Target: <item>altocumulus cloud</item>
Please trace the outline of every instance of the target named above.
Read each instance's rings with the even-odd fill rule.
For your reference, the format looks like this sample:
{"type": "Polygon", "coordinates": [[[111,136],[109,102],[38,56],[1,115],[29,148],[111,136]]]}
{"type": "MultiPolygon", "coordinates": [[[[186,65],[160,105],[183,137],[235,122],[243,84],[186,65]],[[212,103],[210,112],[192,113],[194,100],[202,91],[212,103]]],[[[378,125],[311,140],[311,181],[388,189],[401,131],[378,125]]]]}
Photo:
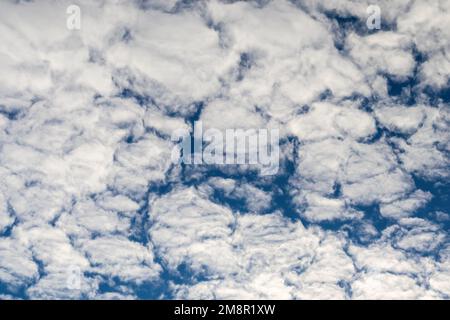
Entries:
{"type": "Polygon", "coordinates": [[[60,298],[121,299],[156,298],[397,299],[446,299],[450,297],[449,189],[450,113],[450,1],[376,1],[381,10],[381,29],[369,30],[366,25],[368,1],[146,1],[75,1],[81,10],[80,30],[66,28],[68,1],[9,1],[0,3],[0,298],[60,298]],[[280,128],[280,169],[276,175],[263,176],[250,165],[173,165],[171,133],[181,128],[192,132],[194,122],[200,120],[206,128],[228,129],[280,128]]]}

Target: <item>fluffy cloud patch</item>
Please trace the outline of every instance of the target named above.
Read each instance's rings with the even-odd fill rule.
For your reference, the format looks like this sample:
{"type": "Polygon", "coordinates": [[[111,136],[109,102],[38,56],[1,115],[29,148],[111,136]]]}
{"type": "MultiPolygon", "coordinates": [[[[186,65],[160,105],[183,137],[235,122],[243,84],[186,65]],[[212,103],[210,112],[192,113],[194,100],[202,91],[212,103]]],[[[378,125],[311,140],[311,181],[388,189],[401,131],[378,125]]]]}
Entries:
{"type": "Polygon", "coordinates": [[[450,124],[448,106],[449,74],[449,1],[380,1],[382,30],[367,30],[365,22],[370,1],[218,1],[183,3],[176,1],[78,1],[82,13],[81,30],[69,30],[66,25],[68,1],[3,1],[0,5],[0,182],[0,298],[71,299],[203,298],[214,299],[449,299],[448,195],[450,124]],[[173,165],[171,133],[180,128],[191,133],[196,120],[201,120],[207,130],[280,128],[280,168],[274,176],[265,176],[250,166],[173,165]]]}

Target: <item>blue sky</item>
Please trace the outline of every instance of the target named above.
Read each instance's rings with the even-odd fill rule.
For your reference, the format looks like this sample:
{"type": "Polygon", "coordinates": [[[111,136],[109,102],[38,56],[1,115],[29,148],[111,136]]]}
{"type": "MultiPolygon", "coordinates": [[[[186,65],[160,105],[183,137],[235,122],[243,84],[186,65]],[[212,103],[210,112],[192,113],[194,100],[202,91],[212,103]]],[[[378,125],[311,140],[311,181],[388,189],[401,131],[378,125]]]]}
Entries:
{"type": "Polygon", "coordinates": [[[255,1],[230,3],[218,1],[3,1],[0,5],[0,219],[0,299],[448,299],[450,295],[450,187],[449,183],[450,119],[450,3],[446,1],[255,1]],[[174,164],[171,160],[173,147],[172,132],[181,129],[192,131],[195,121],[201,121],[206,129],[280,129],[279,171],[273,175],[263,175],[259,166],[239,165],[174,164]],[[68,5],[77,4],[81,11],[80,30],[66,27],[68,5]],[[368,6],[376,4],[380,9],[381,29],[367,28],[368,6]]]}

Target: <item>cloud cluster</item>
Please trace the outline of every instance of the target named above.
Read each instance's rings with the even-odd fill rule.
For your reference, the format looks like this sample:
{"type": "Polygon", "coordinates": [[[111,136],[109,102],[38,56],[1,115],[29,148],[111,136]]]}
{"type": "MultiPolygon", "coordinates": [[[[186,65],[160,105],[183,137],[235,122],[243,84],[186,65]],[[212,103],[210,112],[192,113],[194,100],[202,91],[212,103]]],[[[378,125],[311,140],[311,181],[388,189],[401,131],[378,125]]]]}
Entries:
{"type": "Polygon", "coordinates": [[[449,1],[380,0],[382,29],[369,31],[365,23],[369,1],[201,1],[195,2],[150,0],[78,1],[82,13],[80,31],[66,28],[68,1],[8,1],[0,3],[0,255],[0,298],[80,298],[103,299],[166,298],[270,299],[448,299],[450,295],[449,191],[450,145],[449,83],[450,9],[449,1]],[[175,165],[171,161],[173,131],[181,129],[192,131],[194,121],[202,120],[204,128],[231,129],[279,128],[281,141],[280,170],[275,176],[263,176],[248,166],[175,165]]]}

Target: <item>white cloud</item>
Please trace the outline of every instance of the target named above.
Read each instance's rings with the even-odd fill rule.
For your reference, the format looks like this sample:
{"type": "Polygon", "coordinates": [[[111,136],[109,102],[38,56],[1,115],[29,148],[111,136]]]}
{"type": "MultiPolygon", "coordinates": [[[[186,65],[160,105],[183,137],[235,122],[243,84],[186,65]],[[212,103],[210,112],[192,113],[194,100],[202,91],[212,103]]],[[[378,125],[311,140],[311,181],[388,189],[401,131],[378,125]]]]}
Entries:
{"type": "MultiPolygon", "coordinates": [[[[399,169],[395,156],[388,146],[381,141],[373,144],[358,143],[350,140],[327,139],[319,142],[306,144],[299,149],[299,165],[297,169],[298,176],[293,182],[299,190],[297,201],[301,202],[303,197],[312,192],[318,192],[324,195],[334,194],[336,183],[341,185],[342,197],[350,203],[368,205],[379,202],[389,202],[398,199],[413,188],[413,182],[410,176],[399,169]],[[383,188],[378,187],[383,184],[383,188]]],[[[339,206],[343,207],[343,201],[339,206]]]]}
{"type": "Polygon", "coordinates": [[[406,217],[414,213],[414,211],[423,206],[431,199],[432,195],[429,193],[418,190],[406,198],[394,201],[390,203],[380,205],[380,212],[384,217],[399,218],[406,217]]]}
{"type": "Polygon", "coordinates": [[[38,268],[32,259],[32,254],[30,250],[20,242],[16,241],[16,239],[5,239],[3,237],[0,241],[0,280],[5,283],[13,287],[18,287],[26,283],[30,283],[39,276],[38,268]]]}
{"type": "Polygon", "coordinates": [[[185,263],[195,272],[209,271],[214,272],[222,272],[234,268],[236,262],[231,255],[231,248],[228,238],[232,233],[232,227],[235,218],[230,210],[210,202],[204,195],[198,194],[196,190],[192,188],[184,190],[177,190],[150,203],[150,216],[153,223],[149,233],[156,248],[170,269],[175,270],[180,264],[185,263]],[[218,260],[215,255],[219,251],[222,259],[218,260]]]}
{"type": "Polygon", "coordinates": [[[397,139],[392,139],[397,144],[401,152],[399,156],[405,169],[410,172],[413,172],[423,177],[428,178],[444,177],[448,176],[448,169],[449,160],[445,152],[449,148],[448,143],[449,139],[448,124],[449,111],[444,108],[428,108],[426,119],[420,129],[405,141],[397,139]]]}
{"type": "Polygon", "coordinates": [[[0,297],[59,298],[133,299],[143,297],[134,288],[165,281],[168,289],[162,296],[179,298],[258,299],[388,299],[449,298],[448,233],[443,227],[448,213],[439,208],[427,208],[427,202],[443,200],[436,190],[449,175],[449,114],[447,106],[432,94],[448,87],[449,1],[380,1],[384,30],[369,32],[363,30],[370,1],[232,2],[213,1],[184,4],[173,1],[132,1],[96,2],[81,0],[82,30],[71,31],[66,28],[66,1],[3,1],[0,5],[0,83],[0,285],[6,290],[0,297]],[[280,128],[281,138],[289,140],[282,149],[281,163],[295,166],[293,175],[282,166],[278,176],[261,178],[253,168],[191,168],[172,165],[170,158],[173,144],[169,139],[174,129],[190,129],[195,114],[208,128],[280,128]],[[409,81],[401,97],[389,97],[388,80],[409,81]],[[79,267],[79,290],[67,287],[71,267],[79,267]],[[334,16],[355,17],[358,21],[350,28],[345,28],[334,16]],[[430,182],[430,191],[418,189],[417,178],[430,182]],[[400,104],[409,93],[413,106],[400,104]]]}
{"type": "Polygon", "coordinates": [[[376,128],[373,118],[368,114],[355,108],[354,106],[348,105],[339,106],[328,103],[320,102],[312,105],[310,111],[304,115],[299,116],[290,121],[289,125],[290,131],[303,141],[311,141],[320,140],[328,138],[340,138],[348,136],[357,139],[364,138],[375,133],[376,128]]]}
{"type": "Polygon", "coordinates": [[[355,34],[350,34],[346,40],[346,45],[353,59],[364,71],[368,75],[374,76],[378,73],[386,73],[401,78],[409,76],[413,71],[415,63],[411,50],[412,45],[410,39],[406,36],[392,32],[378,32],[371,35],[361,37],[355,34]]]}
{"type": "Polygon", "coordinates": [[[231,199],[239,200],[243,200],[249,211],[254,213],[258,213],[269,208],[272,200],[271,194],[260,189],[250,184],[244,183],[238,183],[240,182],[235,180],[229,179],[224,179],[215,177],[208,180],[207,186],[200,186],[207,189],[204,190],[209,193],[213,193],[214,191],[218,191],[223,192],[224,196],[231,199]]]}
{"type": "Polygon", "coordinates": [[[357,211],[347,207],[345,201],[341,199],[326,198],[314,193],[306,194],[307,209],[301,214],[310,221],[315,221],[317,222],[329,220],[342,220],[359,219],[363,216],[362,212],[357,211]]]}
{"type": "Polygon", "coordinates": [[[424,111],[422,107],[408,107],[394,106],[392,107],[388,107],[376,109],[375,113],[377,117],[381,124],[387,128],[392,131],[401,133],[408,134],[412,133],[417,130],[424,119],[425,115],[424,111]]]}
{"type": "Polygon", "coordinates": [[[356,299],[393,300],[408,300],[426,298],[426,297],[433,298],[433,296],[427,296],[426,291],[411,278],[405,275],[396,275],[388,273],[382,273],[378,274],[368,274],[364,275],[353,284],[353,297],[356,299]]]}
{"type": "Polygon", "coordinates": [[[160,266],[154,263],[154,257],[151,248],[146,247],[136,242],[131,241],[126,238],[116,236],[112,237],[101,237],[90,240],[82,241],[81,247],[85,252],[91,264],[89,271],[108,277],[118,277],[124,281],[132,281],[138,283],[153,280],[158,276],[161,270],[160,266]]]}

